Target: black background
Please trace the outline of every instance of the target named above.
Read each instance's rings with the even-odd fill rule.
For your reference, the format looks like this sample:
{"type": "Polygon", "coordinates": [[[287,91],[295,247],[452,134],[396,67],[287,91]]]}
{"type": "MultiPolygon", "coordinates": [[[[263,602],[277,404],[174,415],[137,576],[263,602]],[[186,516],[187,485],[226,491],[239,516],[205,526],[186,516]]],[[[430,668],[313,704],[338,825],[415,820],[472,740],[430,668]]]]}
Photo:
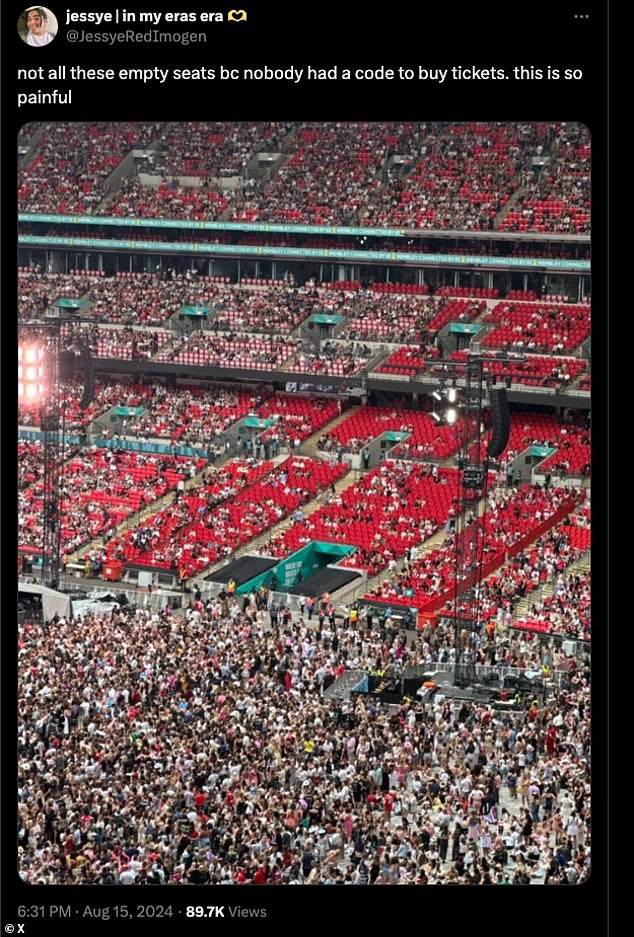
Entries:
{"type": "MultiPolygon", "coordinates": [[[[209,30],[207,44],[109,47],[101,44],[68,44],[65,29],[111,31],[127,28],[121,25],[65,24],[66,10],[112,12],[116,5],[81,1],[47,4],[59,20],[56,41],[41,49],[26,47],[15,30],[22,3],[2,4],[2,317],[3,361],[13,367],[16,286],[15,267],[16,177],[13,152],[19,127],[30,120],[320,120],[581,121],[592,131],[593,371],[593,682],[593,872],[589,883],[575,887],[401,887],[369,888],[327,886],[284,888],[109,887],[53,888],[23,885],[15,871],[15,640],[12,578],[15,549],[15,507],[5,498],[2,640],[2,869],[0,925],[26,923],[25,934],[50,933],[51,920],[17,918],[17,905],[171,904],[176,912],[189,904],[266,907],[267,920],[193,920],[177,914],[164,924],[178,934],[244,929],[281,930],[387,935],[429,931],[468,935],[557,933],[581,926],[608,934],[608,496],[608,15],[606,3],[480,3],[467,8],[453,0],[443,3],[325,3],[211,0],[205,5],[184,0],[157,5],[122,0],[119,9],[206,12],[245,8],[247,23],[159,25],[161,30],[209,30]],[[97,67],[289,67],[431,67],[491,67],[582,68],[581,81],[448,81],[443,84],[416,81],[258,82],[221,81],[160,83],[41,81],[16,84],[16,68],[55,67],[63,63],[97,67]],[[16,107],[17,91],[72,89],[72,105],[16,107]]],[[[64,933],[143,933],[157,930],[161,922],[80,920],[59,924],[64,933]]],[[[5,491],[14,491],[13,431],[7,430],[2,468],[5,491]]],[[[2,383],[3,404],[13,401],[9,368],[2,383]]]]}

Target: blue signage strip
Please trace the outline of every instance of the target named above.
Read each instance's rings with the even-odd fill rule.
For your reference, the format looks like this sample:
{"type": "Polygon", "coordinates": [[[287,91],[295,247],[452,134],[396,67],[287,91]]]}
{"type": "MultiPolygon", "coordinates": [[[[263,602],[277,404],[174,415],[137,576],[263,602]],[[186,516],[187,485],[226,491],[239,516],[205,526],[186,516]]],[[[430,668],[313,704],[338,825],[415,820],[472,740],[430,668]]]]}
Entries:
{"type": "Polygon", "coordinates": [[[139,416],[145,412],[145,407],[140,407],[116,406],[113,413],[117,416],[126,417],[132,417],[139,416]]]}
{"type": "Polygon", "coordinates": [[[174,446],[156,443],[140,442],[135,440],[107,438],[99,438],[94,440],[94,445],[99,448],[118,448],[126,450],[169,455],[187,456],[188,457],[196,456],[204,458],[208,458],[208,450],[183,446],[174,446]]]}
{"type": "MultiPolygon", "coordinates": [[[[18,438],[21,439],[36,440],[43,439],[43,432],[37,430],[18,429],[18,438]]],[[[65,434],[63,436],[63,442],[75,445],[79,445],[81,442],[81,438],[75,435],[65,434]]]]}
{"type": "MultiPolygon", "coordinates": [[[[266,233],[294,233],[354,236],[389,237],[394,238],[418,236],[429,236],[513,239],[518,232],[492,232],[434,229],[397,228],[287,224],[279,223],[208,221],[183,219],[131,218],[125,217],[27,213],[18,213],[18,222],[50,223],[70,225],[116,226],[158,228],[177,228],[189,230],[218,230],[266,233]]],[[[545,234],[533,232],[534,237],[544,241],[551,240],[590,243],[590,235],[545,234]]]]}
{"type": "Polygon", "coordinates": [[[105,239],[99,238],[43,236],[19,234],[17,243],[26,246],[136,250],[147,252],[159,252],[168,251],[176,253],[255,257],[284,257],[300,259],[309,258],[343,260],[364,262],[373,261],[392,263],[420,264],[450,266],[472,266],[511,269],[535,269],[590,273],[590,260],[566,260],[546,258],[518,258],[491,256],[430,253],[414,253],[390,251],[356,251],[341,249],[295,248],[270,246],[262,247],[247,245],[195,244],[170,241],[162,242],[139,240],[105,239]]]}
{"type": "Polygon", "coordinates": [[[178,228],[190,230],[235,231],[270,233],[287,233],[393,237],[412,237],[412,229],[377,228],[365,227],[333,226],[244,222],[172,220],[149,218],[129,218],[125,217],[19,213],[17,221],[28,222],[41,222],[61,224],[82,224],[102,226],[127,226],[155,228],[178,228]]]}
{"type": "MultiPolygon", "coordinates": [[[[94,445],[100,448],[117,448],[130,451],[148,452],[158,454],[175,455],[189,457],[199,457],[207,459],[209,455],[207,450],[199,448],[143,442],[128,439],[100,438],[94,440],[94,445]]],[[[38,440],[43,438],[42,432],[38,430],[18,429],[18,439],[38,440]]],[[[80,436],[64,434],[63,439],[65,443],[80,445],[82,441],[80,436]]]]}

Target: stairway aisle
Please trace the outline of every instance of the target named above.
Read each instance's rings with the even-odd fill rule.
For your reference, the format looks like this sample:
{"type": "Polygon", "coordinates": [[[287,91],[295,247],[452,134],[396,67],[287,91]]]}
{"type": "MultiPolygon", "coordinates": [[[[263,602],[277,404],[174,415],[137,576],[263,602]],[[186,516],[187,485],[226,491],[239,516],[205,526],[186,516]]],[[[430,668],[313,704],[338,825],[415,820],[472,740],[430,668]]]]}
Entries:
{"type": "MultiPolygon", "coordinates": [[[[555,583],[552,581],[547,581],[538,588],[528,593],[515,607],[513,611],[513,618],[516,620],[525,616],[530,615],[532,605],[538,603],[542,603],[553,596],[555,583]]],[[[588,550],[581,555],[578,560],[570,564],[564,571],[564,577],[577,574],[581,575],[590,572],[590,551],[588,550]]]]}
{"type": "MultiPolygon", "coordinates": [[[[176,489],[171,489],[165,495],[130,515],[124,521],[117,525],[115,535],[120,536],[132,528],[142,523],[150,517],[160,511],[174,500],[176,489]]],[[[67,561],[71,563],[78,563],[91,551],[102,549],[107,541],[103,536],[99,536],[88,543],[83,545],[67,557],[67,561]]],[[[208,464],[193,477],[185,479],[185,492],[201,484],[203,476],[209,469],[208,464]]],[[[221,467],[231,460],[231,456],[220,459],[212,464],[215,469],[221,467]]]]}
{"type": "MultiPolygon", "coordinates": [[[[234,552],[231,557],[212,565],[192,578],[200,579],[209,577],[213,573],[221,569],[244,555],[256,553],[273,538],[278,536],[294,525],[295,521],[291,515],[281,520],[273,527],[266,530],[234,552]]],[[[350,487],[359,479],[361,473],[354,471],[350,471],[335,482],[335,491],[337,495],[350,487]]],[[[324,506],[323,491],[312,500],[302,507],[303,517],[307,517],[324,506]]]]}
{"type": "Polygon", "coordinates": [[[346,409],[340,414],[305,440],[299,448],[299,454],[313,458],[326,457],[327,454],[317,448],[317,443],[322,437],[330,433],[340,424],[360,410],[361,406],[353,406],[346,409]]]}

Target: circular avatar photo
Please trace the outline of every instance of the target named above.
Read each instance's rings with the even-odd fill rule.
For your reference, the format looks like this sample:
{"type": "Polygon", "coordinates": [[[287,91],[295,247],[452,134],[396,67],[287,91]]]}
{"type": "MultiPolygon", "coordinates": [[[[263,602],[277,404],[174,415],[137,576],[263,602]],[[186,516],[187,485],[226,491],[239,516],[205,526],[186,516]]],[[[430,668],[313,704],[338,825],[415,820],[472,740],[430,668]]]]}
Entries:
{"type": "Polygon", "coordinates": [[[48,8],[40,6],[32,6],[23,11],[20,15],[17,26],[19,35],[26,44],[32,46],[42,46],[51,43],[54,39],[58,30],[57,18],[48,8]]]}

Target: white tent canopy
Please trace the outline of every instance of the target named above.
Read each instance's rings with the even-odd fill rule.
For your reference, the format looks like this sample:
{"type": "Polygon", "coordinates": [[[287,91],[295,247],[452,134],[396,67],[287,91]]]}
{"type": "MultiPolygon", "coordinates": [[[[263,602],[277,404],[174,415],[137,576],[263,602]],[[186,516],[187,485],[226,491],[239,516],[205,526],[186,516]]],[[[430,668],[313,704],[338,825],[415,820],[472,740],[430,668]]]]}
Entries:
{"type": "Polygon", "coordinates": [[[19,593],[23,593],[41,596],[43,616],[45,622],[50,621],[56,613],[61,616],[70,616],[71,612],[71,600],[69,596],[45,586],[36,584],[19,582],[19,593]]]}

